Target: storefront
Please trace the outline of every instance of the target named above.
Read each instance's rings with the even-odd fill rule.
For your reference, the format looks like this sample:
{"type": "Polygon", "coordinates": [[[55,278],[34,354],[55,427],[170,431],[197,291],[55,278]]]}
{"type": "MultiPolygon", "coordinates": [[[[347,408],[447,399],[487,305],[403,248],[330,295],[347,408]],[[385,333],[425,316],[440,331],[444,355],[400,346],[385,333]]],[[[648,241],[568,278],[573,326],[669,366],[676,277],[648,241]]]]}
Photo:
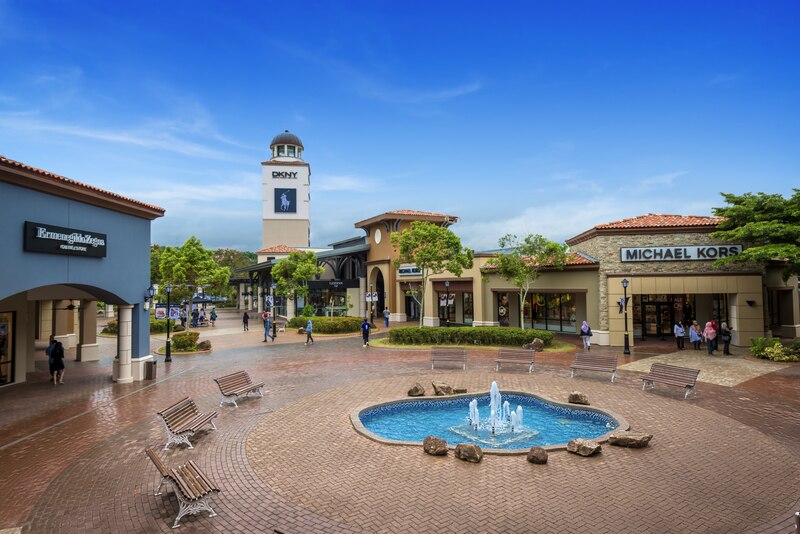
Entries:
{"type": "Polygon", "coordinates": [[[163,209],[96,188],[61,176],[0,157],[0,239],[4,244],[4,261],[0,263],[0,385],[24,382],[28,373],[34,371],[36,348],[46,346],[51,336],[60,341],[68,349],[75,348],[78,361],[99,360],[99,349],[96,341],[98,301],[115,306],[119,323],[117,355],[109,372],[116,381],[123,383],[143,379],[145,362],[151,359],[149,337],[149,313],[144,306],[147,290],[150,285],[150,222],[165,213],[163,209]]]}

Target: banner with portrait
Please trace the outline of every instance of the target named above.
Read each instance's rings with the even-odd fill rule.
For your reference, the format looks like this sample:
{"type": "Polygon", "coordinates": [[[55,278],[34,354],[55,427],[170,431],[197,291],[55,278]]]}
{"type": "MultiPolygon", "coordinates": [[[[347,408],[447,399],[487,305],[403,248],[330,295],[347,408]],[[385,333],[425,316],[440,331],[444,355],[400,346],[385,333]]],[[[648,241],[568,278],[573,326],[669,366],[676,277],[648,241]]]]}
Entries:
{"type": "Polygon", "coordinates": [[[509,302],[509,298],[507,293],[500,293],[497,295],[498,303],[498,322],[500,326],[509,326],[510,308],[509,302]]]}

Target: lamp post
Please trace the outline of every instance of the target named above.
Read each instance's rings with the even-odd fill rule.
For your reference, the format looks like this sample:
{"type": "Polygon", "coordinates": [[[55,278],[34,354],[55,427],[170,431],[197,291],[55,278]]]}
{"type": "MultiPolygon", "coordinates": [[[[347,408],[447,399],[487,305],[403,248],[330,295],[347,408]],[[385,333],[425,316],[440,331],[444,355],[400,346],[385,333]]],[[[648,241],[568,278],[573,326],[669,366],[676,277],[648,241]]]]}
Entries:
{"type": "Polygon", "coordinates": [[[621,283],[624,293],[623,299],[624,317],[624,349],[623,353],[626,355],[630,355],[629,336],[628,330],[627,297],[627,290],[629,283],[628,279],[623,279],[621,283]]]}
{"type": "Polygon", "coordinates": [[[370,287],[370,324],[374,323],[374,300],[373,289],[373,285],[371,282],[370,287]]]}
{"type": "Polygon", "coordinates": [[[168,284],[165,289],[167,296],[167,332],[166,349],[165,362],[172,362],[171,355],[171,333],[169,317],[170,303],[170,297],[172,289],[171,284],[168,284]]]}
{"type": "Polygon", "coordinates": [[[449,313],[449,287],[450,283],[448,279],[444,283],[446,291],[445,299],[446,317],[446,327],[449,327],[449,318],[450,320],[449,313]]]}

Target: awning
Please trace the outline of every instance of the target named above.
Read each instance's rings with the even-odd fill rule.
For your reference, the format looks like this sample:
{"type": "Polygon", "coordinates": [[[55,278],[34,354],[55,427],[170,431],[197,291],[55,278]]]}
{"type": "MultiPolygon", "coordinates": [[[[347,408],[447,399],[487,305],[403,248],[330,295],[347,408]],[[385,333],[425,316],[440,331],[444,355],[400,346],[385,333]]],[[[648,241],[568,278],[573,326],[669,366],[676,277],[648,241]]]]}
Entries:
{"type": "MultiPolygon", "coordinates": [[[[473,280],[457,280],[455,281],[449,281],[449,292],[473,292],[473,280]]],[[[439,292],[446,292],[445,282],[443,281],[433,281],[433,290],[439,292]]]]}

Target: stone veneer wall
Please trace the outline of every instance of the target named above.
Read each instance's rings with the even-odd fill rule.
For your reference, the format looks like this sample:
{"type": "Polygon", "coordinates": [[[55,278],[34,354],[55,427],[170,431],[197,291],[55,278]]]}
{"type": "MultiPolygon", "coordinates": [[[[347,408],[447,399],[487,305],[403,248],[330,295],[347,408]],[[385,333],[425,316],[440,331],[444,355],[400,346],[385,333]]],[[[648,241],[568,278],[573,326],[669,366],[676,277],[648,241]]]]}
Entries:
{"type": "Polygon", "coordinates": [[[759,266],[736,264],[714,268],[713,261],[672,261],[622,262],[620,258],[620,249],[634,247],[714,245],[727,244],[742,244],[725,242],[713,239],[707,232],[695,232],[691,233],[630,234],[620,235],[598,235],[570,247],[573,252],[582,252],[600,260],[599,279],[599,301],[600,313],[598,330],[609,330],[609,293],[607,281],[608,273],[629,273],[633,275],[640,275],[665,273],[690,274],[733,271],[764,272],[759,266]]]}

